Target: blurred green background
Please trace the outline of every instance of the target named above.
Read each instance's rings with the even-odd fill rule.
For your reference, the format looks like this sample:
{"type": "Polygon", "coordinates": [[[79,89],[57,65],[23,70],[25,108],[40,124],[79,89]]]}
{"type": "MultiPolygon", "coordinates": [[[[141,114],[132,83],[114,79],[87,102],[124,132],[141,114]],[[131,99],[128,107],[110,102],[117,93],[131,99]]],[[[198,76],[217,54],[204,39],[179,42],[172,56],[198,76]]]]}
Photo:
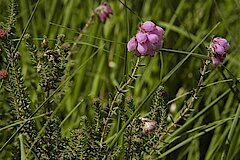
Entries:
{"type": "MultiPolygon", "coordinates": [[[[138,72],[142,77],[137,79],[133,88],[126,94],[132,97],[136,106],[143,100],[154,86],[158,82],[175,67],[178,62],[183,59],[186,55],[169,51],[168,49],[190,52],[215,25],[219,22],[221,23],[208,38],[195,52],[203,55],[207,55],[207,48],[212,37],[217,36],[224,37],[230,42],[231,48],[223,64],[238,78],[240,74],[239,51],[240,31],[240,0],[234,0],[126,0],[118,1],[108,0],[113,9],[113,13],[104,25],[99,23],[97,17],[93,19],[77,46],[76,50],[72,51],[72,62],[73,69],[82,64],[98,49],[100,49],[97,55],[93,58],[75,75],[66,91],[66,95],[62,100],[58,100],[62,107],[60,113],[63,119],[69,113],[82,98],[90,100],[88,102],[84,102],[70,117],[63,127],[63,131],[79,126],[80,115],[91,115],[90,109],[90,105],[93,98],[99,98],[105,106],[108,102],[110,94],[114,95],[116,91],[115,87],[128,77],[137,58],[133,53],[128,53],[126,46],[128,40],[136,34],[139,24],[143,21],[150,20],[165,29],[165,36],[163,50],[152,58],[148,57],[144,58],[143,62],[147,67],[140,68],[138,72]],[[125,3],[132,11],[131,11],[121,3],[125,3]],[[104,50],[100,47],[104,45],[104,50]]],[[[87,0],[41,0],[36,12],[27,30],[32,36],[36,44],[40,47],[42,41],[44,36],[48,37],[50,42],[50,46],[54,47],[55,40],[58,34],[62,33],[66,35],[66,42],[72,44],[90,17],[95,8],[101,3],[101,1],[87,0]]],[[[183,147],[169,157],[173,159],[183,159],[187,155],[188,159],[218,159],[220,155],[216,154],[221,151],[231,124],[230,122],[209,133],[192,142],[191,145],[183,147]],[[172,158],[177,155],[179,157],[172,158]]],[[[203,63],[202,59],[192,56],[176,71],[164,85],[170,100],[189,91],[196,87],[197,81],[200,75],[199,70],[203,63]]],[[[234,95],[230,93],[220,101],[212,108],[192,124],[192,128],[205,124],[229,117],[235,113],[238,102],[234,100],[234,95]]],[[[33,89],[33,68],[23,40],[19,49],[22,54],[22,59],[21,63],[24,77],[32,101],[34,106],[39,104],[38,100],[36,95],[38,91],[33,89]]],[[[197,112],[201,110],[229,88],[227,83],[220,83],[206,88],[201,94],[199,99],[194,107],[197,112]]],[[[36,3],[36,0],[22,0],[18,2],[17,37],[20,37],[24,29],[36,3]]],[[[210,65],[205,84],[210,84],[217,81],[223,80],[219,70],[210,65]]],[[[169,105],[170,113],[173,117],[182,107],[189,96],[188,95],[169,105]]],[[[0,0],[0,22],[5,24],[7,17],[8,0],[0,0]]],[[[236,144],[232,145],[230,149],[230,159],[238,159],[240,156],[240,149],[233,149],[240,145],[240,142],[235,134],[236,144]]],[[[152,101],[146,102],[142,112],[147,111],[152,101]]],[[[237,127],[237,134],[240,131],[240,127],[237,127]]]]}

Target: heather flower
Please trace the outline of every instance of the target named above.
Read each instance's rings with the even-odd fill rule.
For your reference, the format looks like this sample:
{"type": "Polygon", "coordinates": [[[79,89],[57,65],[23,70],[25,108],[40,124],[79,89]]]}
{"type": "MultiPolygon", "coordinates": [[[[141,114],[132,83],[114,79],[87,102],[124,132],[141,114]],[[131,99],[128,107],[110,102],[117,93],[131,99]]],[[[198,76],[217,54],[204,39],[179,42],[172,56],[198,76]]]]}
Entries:
{"type": "Polygon", "coordinates": [[[218,44],[223,47],[227,50],[231,47],[230,46],[226,39],[219,37],[214,38],[212,41],[214,42],[212,43],[218,44]]]}
{"type": "Polygon", "coordinates": [[[149,32],[154,30],[155,26],[155,24],[154,23],[150,21],[147,21],[143,23],[140,28],[146,32],[149,32]]]}
{"type": "Polygon", "coordinates": [[[8,72],[5,70],[0,70],[0,79],[3,79],[7,77],[8,76],[8,72]]]}
{"type": "Polygon", "coordinates": [[[4,39],[7,35],[7,31],[3,29],[0,29],[0,39],[4,39]]]}
{"type": "Polygon", "coordinates": [[[137,33],[135,37],[131,38],[127,45],[128,51],[134,51],[135,55],[140,56],[148,56],[146,55],[154,56],[155,52],[159,51],[162,48],[164,35],[164,31],[161,27],[157,26],[152,22],[150,21],[146,21],[139,27],[139,31],[137,33]]]}
{"type": "Polygon", "coordinates": [[[133,51],[136,50],[137,44],[136,38],[134,37],[132,38],[131,38],[127,45],[127,47],[129,51],[133,51]]]}
{"type": "Polygon", "coordinates": [[[226,52],[230,47],[230,46],[227,40],[223,38],[219,37],[215,37],[217,38],[213,38],[210,45],[211,58],[214,65],[217,66],[222,62],[223,62],[226,56],[226,52]]]}
{"type": "Polygon", "coordinates": [[[96,14],[97,13],[99,21],[102,23],[105,23],[107,19],[110,15],[111,14],[113,14],[113,11],[109,3],[105,2],[102,3],[102,4],[95,9],[96,14]]]}

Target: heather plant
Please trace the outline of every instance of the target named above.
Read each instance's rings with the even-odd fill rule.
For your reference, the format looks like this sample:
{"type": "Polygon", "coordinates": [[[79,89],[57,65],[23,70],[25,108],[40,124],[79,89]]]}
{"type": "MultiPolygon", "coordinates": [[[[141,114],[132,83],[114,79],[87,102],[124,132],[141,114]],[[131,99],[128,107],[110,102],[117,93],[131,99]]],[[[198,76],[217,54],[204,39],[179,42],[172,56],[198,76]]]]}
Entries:
{"type": "Polygon", "coordinates": [[[172,159],[176,160],[185,159],[238,159],[240,155],[238,134],[240,130],[238,123],[240,112],[238,46],[239,39],[237,35],[239,27],[238,18],[239,5],[237,1],[222,2],[200,0],[196,2],[182,0],[178,1],[73,1],[30,1],[2,0],[0,4],[1,11],[0,24],[0,159],[132,159],[172,159]]]}

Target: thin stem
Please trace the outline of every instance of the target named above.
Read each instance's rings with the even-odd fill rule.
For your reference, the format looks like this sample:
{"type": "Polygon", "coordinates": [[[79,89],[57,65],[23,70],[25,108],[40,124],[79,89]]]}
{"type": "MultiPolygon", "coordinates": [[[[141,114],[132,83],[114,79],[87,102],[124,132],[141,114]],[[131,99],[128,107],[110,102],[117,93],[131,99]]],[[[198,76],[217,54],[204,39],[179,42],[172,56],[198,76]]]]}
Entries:
{"type": "Polygon", "coordinates": [[[203,68],[201,72],[201,74],[200,78],[198,82],[197,88],[194,91],[194,93],[189,103],[188,103],[186,108],[184,109],[183,110],[179,116],[176,120],[175,122],[172,122],[165,132],[161,135],[158,141],[153,147],[148,157],[147,156],[147,160],[149,160],[156,149],[163,140],[163,139],[169,132],[174,126],[175,128],[175,124],[179,122],[186,113],[192,108],[194,103],[197,98],[198,93],[202,90],[203,87],[202,86],[205,74],[206,74],[207,70],[207,68],[210,62],[209,60],[205,60],[203,68]]]}
{"type": "Polygon", "coordinates": [[[93,19],[96,14],[97,13],[93,12],[92,13],[90,17],[84,27],[79,34],[76,40],[73,45],[72,44],[71,50],[75,49],[76,46],[78,42],[79,42],[83,35],[83,33],[87,32],[86,31],[93,19]]]}
{"type": "Polygon", "coordinates": [[[137,61],[134,67],[133,71],[131,75],[127,81],[127,82],[122,85],[115,95],[110,107],[107,119],[106,118],[106,122],[103,128],[102,136],[101,137],[100,144],[104,143],[103,142],[103,141],[106,131],[108,124],[109,119],[112,117],[112,112],[114,105],[119,97],[121,93],[123,93],[126,88],[134,79],[134,77],[138,68],[140,61],[140,57],[138,57],[137,61]]]}

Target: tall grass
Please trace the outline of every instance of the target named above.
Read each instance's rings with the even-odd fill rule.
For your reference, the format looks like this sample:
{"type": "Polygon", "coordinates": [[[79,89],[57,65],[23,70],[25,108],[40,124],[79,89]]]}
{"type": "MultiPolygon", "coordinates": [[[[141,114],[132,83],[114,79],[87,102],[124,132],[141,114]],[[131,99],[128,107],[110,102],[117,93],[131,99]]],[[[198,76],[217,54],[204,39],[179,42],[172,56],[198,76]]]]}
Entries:
{"type": "MultiPolygon", "coordinates": [[[[15,52],[20,51],[22,59],[19,63],[31,105],[31,113],[28,118],[33,119],[38,131],[30,144],[24,133],[24,127],[29,124],[26,118],[20,119],[13,118],[11,105],[4,90],[6,86],[2,79],[0,85],[0,148],[0,159],[12,159],[10,154],[21,155],[18,159],[37,159],[39,150],[33,146],[41,145],[42,137],[47,136],[49,126],[55,124],[61,131],[54,137],[68,138],[75,134],[76,129],[84,128],[82,124],[89,126],[106,122],[109,107],[116,93],[120,94],[113,108],[113,115],[106,126],[106,134],[99,139],[100,147],[104,147],[98,152],[121,153],[126,146],[126,137],[131,137],[133,126],[137,126],[139,118],[148,116],[151,110],[153,96],[159,86],[164,86],[168,96],[167,109],[168,117],[166,127],[158,138],[144,154],[142,158],[146,159],[150,154],[152,159],[223,159],[239,159],[240,155],[239,127],[238,123],[239,113],[239,86],[240,68],[239,57],[240,25],[239,20],[240,2],[236,0],[221,1],[213,0],[188,0],[171,0],[131,1],[123,0],[116,1],[108,0],[114,12],[104,24],[98,22],[97,15],[89,21],[96,7],[100,5],[102,1],[66,0],[42,0],[36,1],[22,0],[17,2],[17,8],[16,35],[13,40],[15,52]],[[41,47],[44,36],[48,36],[49,48],[57,49],[57,35],[62,34],[66,35],[64,43],[68,44],[70,49],[64,74],[54,89],[49,89],[49,94],[46,94],[41,86],[41,79],[36,71],[36,65],[32,64],[32,57],[22,38],[27,33],[31,34],[32,40],[41,53],[46,51],[41,47]],[[127,81],[138,58],[132,53],[127,51],[127,42],[135,35],[140,23],[149,20],[165,29],[164,47],[153,57],[145,57],[141,59],[135,78],[124,90],[118,91],[127,81]],[[225,37],[229,42],[231,46],[229,53],[221,66],[215,67],[212,63],[208,65],[208,69],[203,76],[201,71],[204,61],[209,61],[207,48],[213,36],[225,37]],[[198,86],[201,88],[187,114],[176,120],[187,105],[198,86]],[[99,111],[102,122],[95,123],[96,115],[96,106],[102,109],[103,113],[99,111]],[[86,23],[90,23],[86,30],[82,31],[86,23]],[[203,80],[200,85],[197,84],[202,75],[203,80]],[[81,39],[77,41],[78,34],[82,34],[81,39]],[[75,43],[76,47],[71,50],[71,46],[75,43]],[[161,135],[165,135],[162,139],[158,139],[161,135]],[[21,146],[14,150],[14,146],[21,146]],[[171,124],[169,131],[165,132],[171,124]]],[[[0,6],[1,12],[0,21],[3,25],[7,23],[9,0],[0,0],[0,6]]],[[[115,159],[123,159],[120,153],[115,159]]],[[[6,66],[0,62],[0,69],[6,66]]],[[[136,131],[140,135],[143,131],[136,131]]],[[[99,132],[100,136],[102,132],[100,128],[99,132]]],[[[70,142],[75,143],[74,139],[70,142]]],[[[52,132],[58,129],[54,128],[52,132]]]]}

